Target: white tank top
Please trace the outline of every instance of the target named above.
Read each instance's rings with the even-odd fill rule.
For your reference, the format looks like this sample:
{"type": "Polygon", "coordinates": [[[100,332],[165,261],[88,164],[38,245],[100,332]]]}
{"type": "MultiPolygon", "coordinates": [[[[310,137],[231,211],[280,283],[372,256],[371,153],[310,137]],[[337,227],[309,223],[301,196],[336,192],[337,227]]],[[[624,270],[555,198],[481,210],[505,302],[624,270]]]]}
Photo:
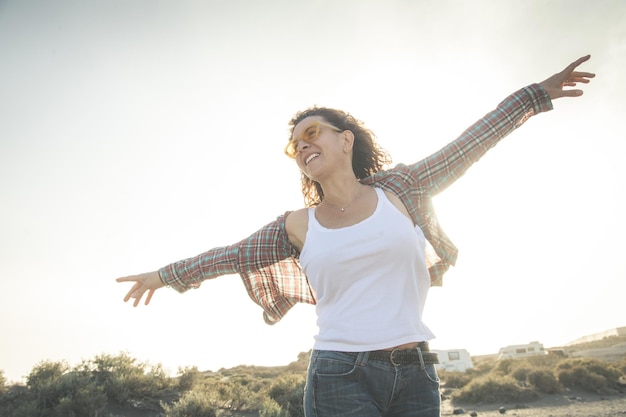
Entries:
{"type": "Polygon", "coordinates": [[[410,342],[431,340],[434,336],[422,321],[423,310],[430,282],[425,259],[425,238],[420,228],[416,226],[389,201],[382,189],[375,188],[378,200],[374,214],[355,225],[337,229],[326,228],[317,221],[314,208],[309,209],[308,229],[304,245],[300,255],[300,263],[316,295],[317,301],[316,307],[319,331],[315,339],[314,349],[354,352],[382,349],[410,342]]]}

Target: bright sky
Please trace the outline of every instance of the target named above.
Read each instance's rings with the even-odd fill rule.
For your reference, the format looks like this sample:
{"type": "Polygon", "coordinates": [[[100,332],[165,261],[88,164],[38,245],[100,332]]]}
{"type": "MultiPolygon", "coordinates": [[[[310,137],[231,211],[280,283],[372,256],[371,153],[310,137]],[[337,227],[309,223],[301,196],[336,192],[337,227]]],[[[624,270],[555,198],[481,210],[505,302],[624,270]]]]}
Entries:
{"type": "Polygon", "coordinates": [[[626,325],[625,189],[626,115],[626,3],[622,0],[568,0],[384,1],[242,1],[136,0],[132,1],[0,0],[0,366],[9,380],[20,381],[41,360],[67,360],[72,365],[100,354],[125,352],[177,372],[179,365],[211,370],[243,364],[284,365],[311,348],[316,329],[313,306],[297,306],[279,325],[267,326],[236,275],[205,282],[201,289],[181,295],[170,289],[159,290],[150,306],[135,309],[121,301],[129,286],[115,283],[115,277],[153,270],[173,261],[240,240],[285,211],[302,207],[297,168],[281,151],[287,138],[287,122],[295,112],[315,104],[343,108],[368,123],[397,163],[418,161],[452,140],[507,95],[525,85],[545,79],[581,55],[593,54],[582,69],[598,73],[581,98],[556,100],[555,111],[535,117],[497,147],[435,201],[440,221],[461,251],[456,267],[447,274],[443,287],[431,290],[425,319],[438,338],[431,344],[436,349],[465,348],[473,355],[495,353],[502,346],[538,340],[548,347],[561,345],[590,333],[626,325]]]}

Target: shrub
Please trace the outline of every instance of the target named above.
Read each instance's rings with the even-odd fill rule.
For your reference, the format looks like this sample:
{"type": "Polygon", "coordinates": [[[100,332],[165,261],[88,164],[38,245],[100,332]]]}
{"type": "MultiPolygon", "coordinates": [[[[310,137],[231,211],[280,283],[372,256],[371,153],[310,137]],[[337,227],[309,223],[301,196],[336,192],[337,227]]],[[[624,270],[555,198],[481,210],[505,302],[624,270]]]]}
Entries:
{"type": "Polygon", "coordinates": [[[626,383],[626,359],[625,357],[622,361],[617,364],[616,368],[621,372],[622,376],[620,379],[625,381],[626,383]]]}
{"type": "Polygon", "coordinates": [[[27,384],[26,391],[22,393],[4,411],[13,416],[42,416],[87,417],[96,416],[105,407],[107,400],[102,388],[95,383],[90,373],[69,370],[69,366],[64,362],[42,362],[35,366],[27,378],[27,384]]]}
{"type": "Polygon", "coordinates": [[[193,391],[202,392],[213,406],[218,409],[228,409],[232,411],[251,409],[255,407],[259,408],[261,393],[249,390],[249,385],[242,385],[237,383],[229,378],[217,379],[211,378],[205,380],[194,389],[193,391]]]}
{"type": "Polygon", "coordinates": [[[541,355],[530,356],[523,359],[532,367],[537,368],[535,367],[548,368],[546,367],[552,368],[556,366],[558,362],[560,362],[563,358],[563,356],[559,356],[552,354],[547,354],[541,355]]]}
{"type": "Polygon", "coordinates": [[[202,378],[202,374],[196,366],[189,368],[179,368],[179,375],[178,386],[180,390],[184,391],[188,391],[194,388],[197,384],[202,378]]]}
{"type": "Polygon", "coordinates": [[[176,402],[170,405],[166,404],[162,402],[161,405],[165,413],[165,417],[216,417],[217,413],[217,409],[212,403],[209,397],[202,393],[192,391],[185,394],[176,402]]]}
{"type": "Polygon", "coordinates": [[[453,400],[471,403],[486,403],[507,402],[530,401],[537,397],[536,393],[529,389],[520,387],[511,376],[500,377],[492,375],[487,375],[473,380],[461,389],[452,395],[453,400]]]}
{"type": "Polygon", "coordinates": [[[245,410],[250,408],[258,403],[257,398],[259,396],[249,390],[247,385],[242,385],[234,381],[230,383],[229,391],[230,393],[230,401],[228,405],[231,410],[236,411],[241,410],[245,410]]]}
{"type": "Polygon", "coordinates": [[[2,370],[0,370],[0,397],[2,397],[5,393],[7,389],[6,384],[6,379],[4,375],[4,371],[2,370]]]}
{"type": "Polygon", "coordinates": [[[491,371],[491,372],[502,376],[507,375],[509,375],[512,370],[514,366],[519,360],[511,359],[504,359],[498,361],[491,371]]]}
{"type": "Polygon", "coordinates": [[[44,410],[47,409],[53,409],[58,403],[63,394],[59,381],[64,374],[70,369],[66,362],[59,362],[43,361],[36,365],[26,378],[28,390],[30,394],[35,402],[37,408],[44,410]]]}
{"type": "Polygon", "coordinates": [[[16,404],[11,404],[7,407],[2,409],[4,415],[14,417],[26,417],[41,416],[43,412],[39,409],[34,401],[23,401],[16,404]]]}
{"type": "Polygon", "coordinates": [[[562,387],[561,385],[552,371],[548,369],[537,369],[530,372],[527,377],[528,382],[536,389],[540,392],[548,394],[553,394],[558,393],[562,391],[562,387]]]}
{"type": "Polygon", "coordinates": [[[228,382],[226,381],[215,378],[207,378],[195,386],[193,392],[202,393],[210,404],[217,409],[222,408],[227,408],[230,400],[230,391],[227,387],[228,382]]]}
{"type": "Polygon", "coordinates": [[[107,399],[105,394],[103,388],[92,383],[82,384],[86,381],[75,380],[76,385],[73,386],[71,391],[65,396],[60,399],[58,404],[55,408],[56,415],[66,417],[74,417],[97,416],[99,411],[103,409],[107,403],[107,399]]]}
{"type": "Polygon", "coordinates": [[[306,352],[301,352],[298,354],[297,361],[291,363],[286,366],[286,371],[290,373],[306,373],[308,367],[311,351],[306,352]]]}
{"type": "Polygon", "coordinates": [[[607,387],[607,383],[606,378],[583,368],[575,368],[573,369],[563,370],[559,372],[558,377],[560,382],[567,387],[577,387],[588,391],[599,392],[607,387]]]}
{"type": "Polygon", "coordinates": [[[288,411],[282,409],[282,408],[277,402],[270,398],[263,398],[259,412],[259,417],[291,417],[288,411]]]}
{"type": "Polygon", "coordinates": [[[495,368],[498,362],[494,360],[483,360],[476,363],[474,368],[469,369],[465,372],[475,377],[488,374],[495,368]]]}
{"type": "Polygon", "coordinates": [[[607,387],[606,379],[599,375],[591,372],[588,369],[577,367],[576,368],[564,369],[558,372],[558,379],[565,387],[572,388],[581,388],[585,390],[596,392],[607,387]]]}
{"type": "Polygon", "coordinates": [[[170,385],[169,379],[160,365],[153,365],[139,362],[124,352],[116,356],[108,355],[101,355],[80,365],[83,372],[91,372],[97,383],[103,385],[107,397],[121,404],[126,404],[134,400],[140,400],[149,397],[156,397],[157,393],[170,385]]]}
{"type": "Polygon", "coordinates": [[[443,371],[439,371],[439,375],[442,382],[442,386],[446,388],[461,388],[468,384],[471,381],[472,377],[469,373],[453,371],[443,371]]]}
{"type": "Polygon", "coordinates": [[[510,372],[510,375],[519,382],[521,383],[525,383],[528,379],[528,375],[532,372],[532,368],[527,364],[526,363],[522,363],[517,366],[513,367],[510,372]]]}
{"type": "Polygon", "coordinates": [[[621,372],[614,366],[608,363],[592,359],[580,359],[579,358],[563,360],[557,367],[558,381],[566,387],[577,387],[588,391],[597,392],[613,386],[618,382],[621,376],[621,372]]]}
{"type": "Polygon", "coordinates": [[[290,374],[281,376],[270,386],[269,393],[269,397],[273,400],[292,417],[299,417],[304,416],[303,405],[303,395],[305,383],[305,376],[303,375],[290,374]]]}

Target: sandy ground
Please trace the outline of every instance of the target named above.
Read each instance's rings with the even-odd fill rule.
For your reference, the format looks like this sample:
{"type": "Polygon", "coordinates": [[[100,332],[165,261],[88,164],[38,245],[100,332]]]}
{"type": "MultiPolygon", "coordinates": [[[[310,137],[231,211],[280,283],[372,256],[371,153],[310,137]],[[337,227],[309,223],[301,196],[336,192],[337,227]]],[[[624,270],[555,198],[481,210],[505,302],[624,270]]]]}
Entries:
{"type": "MultiPolygon", "coordinates": [[[[463,417],[469,417],[474,411],[478,417],[589,417],[626,417],[626,395],[599,396],[587,394],[581,397],[575,397],[569,395],[556,395],[546,396],[539,400],[526,404],[518,405],[506,404],[470,405],[453,404],[447,399],[442,404],[441,417],[454,416],[454,409],[463,409],[464,413],[459,415],[463,417]],[[500,413],[500,407],[504,408],[504,413],[500,413]]],[[[107,409],[110,415],[118,417],[160,417],[164,415],[155,410],[141,410],[125,408],[107,409]]],[[[259,414],[255,412],[239,412],[235,413],[219,412],[217,416],[228,417],[255,417],[259,414]]]]}
{"type": "Polygon", "coordinates": [[[586,393],[568,393],[564,395],[547,395],[536,401],[525,404],[489,404],[483,405],[461,404],[453,404],[448,400],[443,401],[441,416],[454,416],[454,409],[462,409],[465,413],[457,415],[469,416],[474,411],[478,417],[512,416],[527,417],[626,417],[626,396],[622,394],[609,395],[603,396],[586,393]],[[504,413],[499,410],[502,406],[504,413]]]}

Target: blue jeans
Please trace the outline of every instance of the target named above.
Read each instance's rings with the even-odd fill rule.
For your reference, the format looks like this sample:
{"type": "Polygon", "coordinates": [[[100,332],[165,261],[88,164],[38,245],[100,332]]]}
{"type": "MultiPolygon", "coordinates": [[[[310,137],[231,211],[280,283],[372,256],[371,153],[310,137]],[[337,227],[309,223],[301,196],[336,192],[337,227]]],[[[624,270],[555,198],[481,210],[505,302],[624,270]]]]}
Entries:
{"type": "Polygon", "coordinates": [[[439,391],[439,380],[434,364],[409,364],[395,365],[389,362],[368,359],[369,352],[354,353],[314,350],[311,355],[304,396],[304,411],[306,417],[406,417],[410,416],[429,417],[440,417],[441,398],[439,391]]]}

